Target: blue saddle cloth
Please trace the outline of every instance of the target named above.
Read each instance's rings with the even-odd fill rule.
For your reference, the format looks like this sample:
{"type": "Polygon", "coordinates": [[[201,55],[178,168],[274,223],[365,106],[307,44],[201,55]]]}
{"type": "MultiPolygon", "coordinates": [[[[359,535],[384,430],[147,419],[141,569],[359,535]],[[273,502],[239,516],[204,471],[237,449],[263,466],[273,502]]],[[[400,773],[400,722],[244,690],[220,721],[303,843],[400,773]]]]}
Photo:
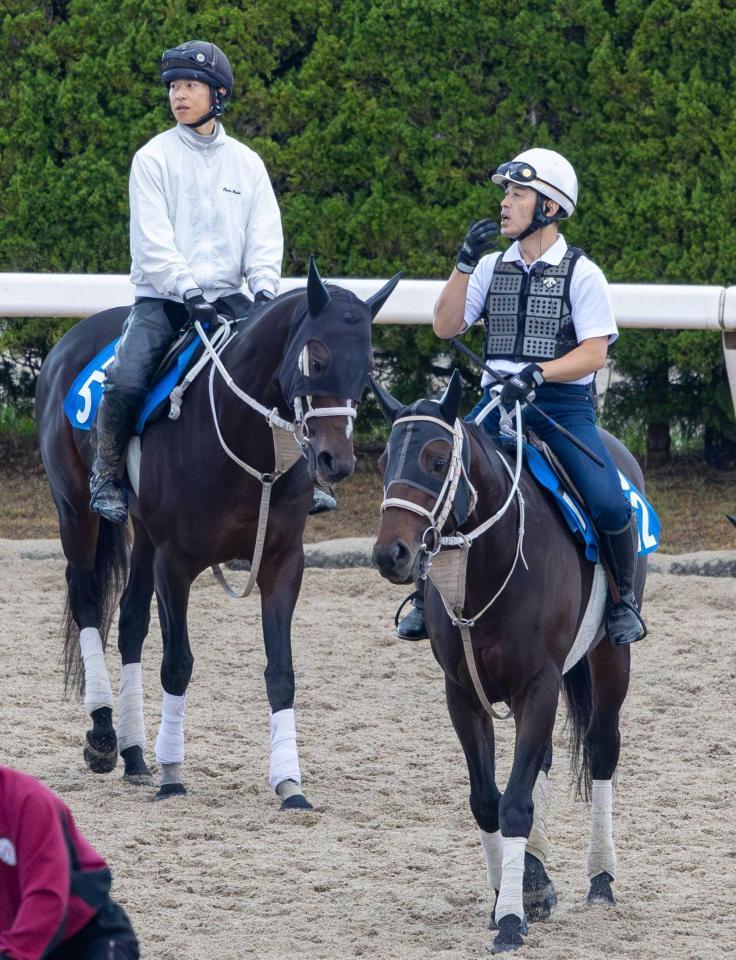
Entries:
{"type": "MultiPolygon", "coordinates": [[[[585,509],[564,487],[547,460],[539,450],[525,442],[524,451],[527,466],[539,484],[552,493],[569,527],[584,542],[586,558],[594,563],[598,561],[599,546],[593,525],[585,509]]],[[[636,516],[638,535],[638,554],[645,554],[655,551],[659,547],[660,521],[654,509],[641,492],[619,471],[619,476],[622,488],[636,516]]]]}
{"type": "MultiPolygon", "coordinates": [[[[64,411],[72,426],[81,430],[91,430],[102,395],[107,368],[114,358],[114,352],[119,338],[116,338],[101,350],[76,377],[66,396],[64,403],[64,411]]],[[[198,333],[189,345],[179,354],[174,365],[159,379],[155,381],[145,400],[134,429],[135,434],[141,434],[153,410],[168,396],[184,375],[191,359],[201,341],[198,333]]]]}

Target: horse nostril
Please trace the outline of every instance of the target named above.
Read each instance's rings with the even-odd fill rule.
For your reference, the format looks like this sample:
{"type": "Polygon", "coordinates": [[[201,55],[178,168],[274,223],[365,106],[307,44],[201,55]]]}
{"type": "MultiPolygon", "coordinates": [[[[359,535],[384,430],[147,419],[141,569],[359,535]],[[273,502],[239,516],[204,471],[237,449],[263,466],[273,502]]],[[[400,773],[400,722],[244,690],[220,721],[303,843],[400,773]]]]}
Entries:
{"type": "Polygon", "coordinates": [[[409,559],[410,553],[407,547],[401,540],[398,540],[393,543],[390,551],[390,555],[395,568],[402,566],[409,559]]]}
{"type": "Polygon", "coordinates": [[[317,463],[320,473],[324,475],[330,475],[332,472],[334,462],[334,458],[330,452],[323,450],[317,455],[317,463]]]}

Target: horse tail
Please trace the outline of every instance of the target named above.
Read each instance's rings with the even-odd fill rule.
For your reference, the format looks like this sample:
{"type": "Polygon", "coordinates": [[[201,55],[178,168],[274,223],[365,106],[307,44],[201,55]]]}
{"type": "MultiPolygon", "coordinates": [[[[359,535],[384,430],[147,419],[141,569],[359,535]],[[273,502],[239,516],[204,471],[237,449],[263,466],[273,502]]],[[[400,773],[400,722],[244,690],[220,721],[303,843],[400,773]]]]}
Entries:
{"type": "Polygon", "coordinates": [[[571,761],[571,775],[580,796],[587,802],[591,794],[591,780],[590,759],[585,740],[592,718],[593,703],[591,675],[587,657],[583,656],[563,677],[567,708],[567,720],[566,725],[571,761]]]}
{"type": "MultiPolygon", "coordinates": [[[[100,517],[95,553],[93,586],[97,607],[97,622],[104,650],[106,646],[112,620],[126,582],[128,568],[130,539],[127,524],[117,524],[100,517]]],[[[72,613],[69,591],[68,589],[64,615],[64,648],[65,696],[71,692],[79,695],[83,693],[84,671],[79,640],[79,630],[72,613]]]]}

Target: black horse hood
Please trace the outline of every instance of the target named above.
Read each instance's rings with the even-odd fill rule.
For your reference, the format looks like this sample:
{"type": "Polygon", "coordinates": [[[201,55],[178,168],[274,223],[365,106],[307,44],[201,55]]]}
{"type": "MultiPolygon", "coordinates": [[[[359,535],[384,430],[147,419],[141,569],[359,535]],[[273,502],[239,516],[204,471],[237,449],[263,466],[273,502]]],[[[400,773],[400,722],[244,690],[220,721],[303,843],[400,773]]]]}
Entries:
{"type": "Polygon", "coordinates": [[[292,330],[279,374],[279,384],[288,403],[292,405],[295,397],[316,396],[328,396],[351,400],[358,403],[362,398],[373,363],[371,344],[371,309],[350,291],[331,286],[324,288],[330,295],[322,308],[313,313],[309,307],[292,321],[292,330]]]}
{"type": "MultiPolygon", "coordinates": [[[[427,472],[422,463],[422,453],[430,443],[440,440],[452,446],[453,435],[438,424],[424,420],[401,424],[403,429],[391,432],[387,448],[387,459],[384,476],[384,488],[386,497],[391,496],[390,489],[393,484],[405,484],[427,494],[436,502],[444,486],[445,476],[427,472]]],[[[467,480],[462,478],[457,487],[451,511],[451,515],[456,528],[466,520],[470,512],[472,499],[472,491],[467,480]]],[[[429,400],[420,400],[398,412],[396,421],[404,417],[425,416],[448,422],[438,402],[429,400]]],[[[466,479],[470,470],[470,448],[467,440],[463,443],[462,458],[466,479]]]]}

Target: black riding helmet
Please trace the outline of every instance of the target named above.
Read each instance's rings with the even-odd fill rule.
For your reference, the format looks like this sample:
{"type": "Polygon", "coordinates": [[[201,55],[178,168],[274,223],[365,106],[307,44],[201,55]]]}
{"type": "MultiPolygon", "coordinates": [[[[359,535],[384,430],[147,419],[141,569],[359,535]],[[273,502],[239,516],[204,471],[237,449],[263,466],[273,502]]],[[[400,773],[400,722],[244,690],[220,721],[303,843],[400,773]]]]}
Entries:
{"type": "Polygon", "coordinates": [[[164,52],[159,65],[161,79],[167,90],[172,81],[179,79],[189,79],[207,83],[212,91],[210,112],[195,122],[186,125],[192,127],[198,126],[213,118],[218,118],[223,112],[227,98],[232,93],[233,83],[232,69],[226,56],[215,44],[206,41],[195,40],[186,42],[164,52]],[[225,94],[220,93],[220,88],[225,88],[225,94]]]}

